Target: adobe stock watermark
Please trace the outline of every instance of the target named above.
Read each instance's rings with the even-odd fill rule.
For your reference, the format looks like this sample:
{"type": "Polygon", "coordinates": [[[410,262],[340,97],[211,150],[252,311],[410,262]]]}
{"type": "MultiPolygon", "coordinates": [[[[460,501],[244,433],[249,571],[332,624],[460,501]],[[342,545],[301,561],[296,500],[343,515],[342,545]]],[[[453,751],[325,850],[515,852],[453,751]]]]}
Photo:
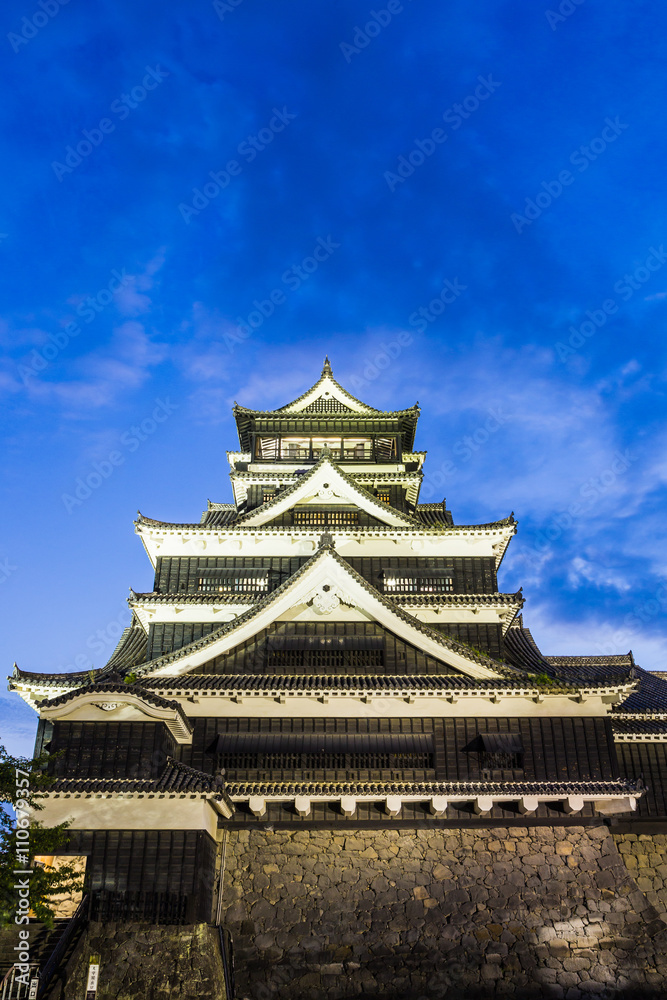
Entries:
{"type": "Polygon", "coordinates": [[[413,344],[414,338],[412,334],[407,332],[399,332],[395,338],[388,342],[382,342],[379,351],[372,356],[366,357],[362,363],[362,376],[353,375],[350,380],[351,387],[357,391],[366,387],[388,369],[391,365],[402,353],[405,348],[413,344]]]}
{"type": "MultiPolygon", "coordinates": [[[[564,362],[577,353],[582,346],[601,329],[605,326],[609,318],[618,312],[619,306],[615,298],[604,299],[598,309],[586,310],[585,314],[587,318],[577,326],[569,325],[570,335],[566,344],[561,341],[556,342],[555,347],[559,360],[564,362]]],[[[662,244],[659,248],[651,247],[645,261],[630,273],[626,273],[614,283],[613,289],[623,302],[628,302],[643,285],[650,280],[653,274],[660,270],[667,260],[667,255],[662,244]]]]}
{"type": "MultiPolygon", "coordinates": [[[[117,125],[110,117],[103,117],[93,129],[83,129],[81,133],[83,138],[77,142],[76,146],[68,145],[65,150],[64,162],[53,161],[51,166],[58,180],[62,183],[64,176],[70,174],[97,148],[103,143],[106,137],[115,131],[117,125]]],[[[110,112],[118,117],[118,121],[124,121],[147,97],[150,92],[154,90],[171,74],[158,66],[154,68],[147,65],[141,84],[134,86],[129,93],[124,93],[110,104],[110,112]]]]}
{"type": "Polygon", "coordinates": [[[559,25],[567,21],[570,16],[586,1],[584,0],[562,0],[556,11],[549,9],[544,12],[548,23],[552,31],[555,31],[559,25]]]}
{"type": "Polygon", "coordinates": [[[225,16],[230,13],[233,13],[245,0],[213,0],[213,7],[220,21],[224,21],[225,16]]]}
{"type": "MultiPolygon", "coordinates": [[[[45,371],[49,366],[69,344],[75,338],[83,331],[81,325],[73,321],[57,332],[49,334],[49,342],[40,348],[35,348],[26,362],[17,366],[19,375],[25,385],[31,377],[35,377],[45,371]]],[[[124,268],[120,271],[114,268],[111,272],[111,277],[105,286],[98,290],[93,296],[89,296],[77,306],[76,313],[89,325],[111,303],[116,292],[131,280],[124,268]]]]}
{"type": "MultiPolygon", "coordinates": [[[[556,180],[541,181],[541,190],[532,198],[526,198],[523,213],[515,212],[510,215],[510,219],[517,233],[521,234],[526,227],[532,225],[562,194],[565,189],[574,183],[575,176],[570,170],[564,169],[559,172],[556,180]]],[[[571,153],[569,159],[570,164],[582,173],[606,151],[629,126],[621,122],[617,115],[612,121],[608,116],[605,120],[605,125],[600,134],[571,153]]]]}
{"type": "MultiPolygon", "coordinates": [[[[112,475],[116,469],[125,463],[126,455],[122,450],[112,450],[106,458],[93,463],[92,470],[84,476],[77,477],[72,493],[62,493],[61,498],[66,510],[70,514],[92,496],[112,475]]],[[[137,425],[133,425],[120,435],[120,442],[127,453],[133,453],[149,438],[155,433],[159,426],[165,422],[178,407],[167,396],[166,400],[156,399],[152,413],[137,425]]]]}
{"type": "Polygon", "coordinates": [[[645,625],[649,623],[658,616],[664,616],[667,612],[667,581],[661,582],[651,597],[636,604],[631,611],[623,617],[623,628],[610,633],[607,641],[596,645],[598,650],[602,655],[613,655],[627,651],[628,645],[632,638],[643,630],[645,625]]]}
{"type": "MultiPolygon", "coordinates": [[[[239,316],[236,321],[237,325],[235,329],[223,335],[223,340],[229,351],[233,352],[236,346],[249,338],[253,332],[260,328],[268,318],[272,316],[276,309],[286,303],[287,297],[282,288],[278,286],[272,289],[264,300],[253,299],[253,308],[246,317],[239,316]]],[[[329,234],[326,239],[319,237],[310,255],[306,256],[299,264],[295,264],[286,269],[281,276],[281,283],[291,291],[297,291],[334,252],[342,244],[334,242],[329,234]]]]}
{"type": "Polygon", "coordinates": [[[594,506],[614,488],[619,478],[625,474],[636,459],[627,448],[624,452],[616,452],[609,466],[596,474],[589,477],[581,485],[578,491],[578,498],[565,509],[552,516],[546,526],[539,530],[535,536],[532,549],[526,550],[526,555],[532,555],[539,560],[544,554],[564,533],[572,528],[576,520],[588,514],[594,506]]]}
{"type": "Polygon", "coordinates": [[[20,993],[14,994],[28,997],[37,996],[38,978],[31,978],[30,917],[30,880],[35,871],[30,866],[33,853],[31,845],[31,800],[30,773],[19,768],[15,770],[14,810],[15,814],[15,827],[13,833],[13,850],[16,866],[11,873],[15,880],[12,887],[14,891],[16,903],[13,915],[14,924],[19,927],[16,944],[13,949],[15,954],[13,959],[14,981],[20,993]]]}
{"type": "MultiPolygon", "coordinates": [[[[178,209],[185,223],[189,224],[192,218],[198,216],[231,182],[232,178],[240,176],[245,165],[236,159],[230,159],[223,170],[209,172],[210,180],[204,183],[201,188],[193,188],[192,204],[179,203],[178,209]]],[[[244,158],[246,164],[252,163],[257,156],[261,152],[298,116],[294,113],[288,112],[287,107],[283,105],[282,109],[273,108],[273,115],[266,126],[262,128],[255,134],[249,135],[237,145],[237,156],[244,158]]]]}
{"type": "MultiPolygon", "coordinates": [[[[416,172],[436,150],[441,145],[449,138],[448,132],[441,127],[435,127],[425,139],[415,139],[413,149],[406,155],[400,154],[395,171],[385,171],[383,176],[392,193],[416,172]]],[[[443,112],[442,120],[451,127],[452,132],[457,131],[470,116],[501,86],[500,82],[494,80],[491,73],[486,77],[478,76],[478,83],[473,92],[464,98],[462,102],[454,104],[443,112]]]]}
{"type": "Polygon", "coordinates": [[[374,10],[369,11],[369,19],[362,27],[355,25],[352,43],[346,42],[339,43],[339,47],[345,60],[349,65],[353,56],[361,53],[392,21],[395,16],[403,12],[405,8],[401,0],[389,0],[386,6],[378,11],[374,10]]]}
{"type": "MultiPolygon", "coordinates": [[[[452,446],[452,453],[463,464],[471,461],[476,455],[511,418],[508,414],[504,413],[502,405],[487,409],[487,416],[481,424],[473,431],[460,437],[452,446]]],[[[427,473],[423,481],[419,497],[427,499],[435,495],[436,491],[446,486],[447,482],[461,471],[459,467],[452,458],[442,463],[436,471],[427,473]]]]}
{"type": "Polygon", "coordinates": [[[103,628],[97,629],[89,634],[85,642],[85,650],[76,654],[69,663],[59,667],[59,672],[67,672],[89,670],[94,669],[94,662],[91,658],[91,654],[101,657],[109,654],[115,648],[125,629],[130,623],[127,603],[123,602],[117,615],[108,622],[103,628]]]}
{"type": "Polygon", "coordinates": [[[18,570],[18,566],[11,564],[9,557],[0,558],[0,584],[6,583],[9,578],[18,570]]]}
{"type": "Polygon", "coordinates": [[[429,302],[427,306],[421,306],[409,315],[408,321],[410,325],[416,328],[417,332],[422,333],[426,330],[429,324],[437,320],[444,312],[449,305],[453,304],[460,295],[466,290],[468,286],[460,284],[458,277],[454,277],[453,281],[449,279],[444,279],[440,293],[429,302]]]}
{"type": "Polygon", "coordinates": [[[67,4],[70,0],[38,0],[37,6],[41,9],[34,12],[30,18],[24,16],[22,19],[20,33],[12,32],[8,33],[7,38],[14,52],[18,53],[23,46],[27,44],[38,35],[41,30],[58,14],[62,6],[67,4]]]}

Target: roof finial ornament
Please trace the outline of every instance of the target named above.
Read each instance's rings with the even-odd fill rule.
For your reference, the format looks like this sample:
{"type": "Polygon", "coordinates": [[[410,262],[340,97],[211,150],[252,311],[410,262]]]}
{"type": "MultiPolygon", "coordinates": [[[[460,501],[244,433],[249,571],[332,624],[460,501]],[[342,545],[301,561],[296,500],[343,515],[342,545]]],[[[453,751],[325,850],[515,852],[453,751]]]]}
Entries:
{"type": "Polygon", "coordinates": [[[320,549],[326,547],[333,546],[334,542],[334,537],[330,532],[326,531],[320,536],[318,547],[320,549]]]}
{"type": "Polygon", "coordinates": [[[333,374],[332,371],[328,356],[325,356],[323,369],[322,372],[322,377],[333,374]]]}

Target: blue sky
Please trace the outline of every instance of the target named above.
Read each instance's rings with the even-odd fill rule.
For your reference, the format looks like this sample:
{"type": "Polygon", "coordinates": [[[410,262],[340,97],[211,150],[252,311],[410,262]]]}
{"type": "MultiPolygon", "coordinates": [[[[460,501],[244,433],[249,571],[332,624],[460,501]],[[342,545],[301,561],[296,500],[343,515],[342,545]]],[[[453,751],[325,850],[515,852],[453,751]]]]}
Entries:
{"type": "MultiPolygon", "coordinates": [[[[17,0],[3,8],[0,67],[4,197],[0,211],[3,467],[0,556],[3,662],[34,670],[67,670],[82,653],[100,667],[127,620],[126,591],[151,589],[151,570],[131,523],[137,510],[164,520],[198,520],[207,499],[230,500],[225,450],[236,446],[232,401],[268,408],[288,402],[316,380],[327,352],[340,382],[378,408],[422,405],[418,444],[429,451],[423,500],[447,499],[458,523],[485,522],[515,511],[520,526],[501,570],[501,590],[525,589],[525,618],[545,653],[633,652],[643,667],[665,669],[665,483],[665,329],[667,290],[664,97],[667,11],[655,4],[565,0],[559,5],[421,0],[369,5],[353,0],[314,4],[308,0],[199,0],[191,4],[17,0]],[[66,500],[98,468],[100,483],[80,504],[66,500]]],[[[36,718],[15,696],[3,695],[3,737],[18,752],[31,748],[36,718]]]]}

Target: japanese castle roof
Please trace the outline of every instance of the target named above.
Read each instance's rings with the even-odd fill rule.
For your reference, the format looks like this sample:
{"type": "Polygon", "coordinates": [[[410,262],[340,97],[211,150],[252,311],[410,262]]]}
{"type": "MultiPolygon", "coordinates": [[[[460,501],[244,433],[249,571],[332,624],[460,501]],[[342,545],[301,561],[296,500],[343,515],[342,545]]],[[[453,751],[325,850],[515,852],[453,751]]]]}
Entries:
{"type": "Polygon", "coordinates": [[[389,423],[401,429],[404,449],[410,451],[413,446],[416,427],[420,412],[418,403],[409,408],[393,411],[381,411],[362,402],[342,387],[333,376],[330,363],[327,357],[320,378],[311,388],[291,402],[274,410],[257,410],[234,403],[233,411],[242,447],[247,450],[250,442],[250,430],[258,425],[266,428],[268,421],[271,427],[282,427],[294,431],[301,422],[304,426],[317,427],[324,422],[327,430],[331,430],[330,423],[334,422],[337,428],[342,424],[348,424],[349,429],[353,431],[365,425],[376,426],[381,429],[389,423]]]}
{"type": "Polygon", "coordinates": [[[154,779],[136,778],[71,778],[66,776],[57,778],[49,784],[45,794],[49,796],[56,794],[70,794],[77,795],[86,794],[131,793],[149,795],[181,795],[207,797],[212,797],[226,804],[231,815],[235,808],[228,795],[222,777],[203,772],[182,763],[171,757],[167,757],[166,765],[160,776],[154,779]]]}
{"type": "Polygon", "coordinates": [[[417,420],[419,413],[419,404],[399,411],[383,411],[362,402],[346,390],[334,377],[328,356],[325,360],[321,375],[317,382],[309,389],[291,402],[273,410],[255,410],[235,403],[233,412],[259,416],[291,416],[302,413],[317,414],[343,414],[350,417],[361,416],[365,417],[410,416],[417,420]]]}
{"type": "MultiPolygon", "coordinates": [[[[238,528],[258,528],[265,527],[278,531],[282,526],[271,525],[271,520],[307,497],[318,481],[324,486],[324,478],[332,477],[345,499],[355,503],[383,523],[380,528],[461,532],[478,531],[495,531],[510,527],[515,534],[517,524],[513,513],[497,521],[474,525],[458,525],[453,523],[451,513],[440,504],[417,505],[413,514],[406,513],[379,500],[350,473],[345,470],[325,451],[318,461],[292,483],[264,504],[247,512],[239,511],[232,505],[215,504],[203,513],[200,522],[171,522],[150,518],[138,511],[135,524],[159,527],[168,530],[216,530],[221,527],[238,528]]],[[[294,531],[293,526],[285,530],[294,531]]]]}

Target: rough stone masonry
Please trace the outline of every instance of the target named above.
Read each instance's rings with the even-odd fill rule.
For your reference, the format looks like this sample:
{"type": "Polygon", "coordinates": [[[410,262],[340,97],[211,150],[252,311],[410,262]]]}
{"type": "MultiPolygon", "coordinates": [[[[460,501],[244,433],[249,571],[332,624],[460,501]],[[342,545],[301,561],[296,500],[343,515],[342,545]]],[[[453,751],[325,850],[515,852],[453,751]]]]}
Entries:
{"type": "Polygon", "coordinates": [[[263,1000],[281,997],[338,1000],[355,997],[410,998],[543,997],[571,999],[586,997],[667,997],[667,926],[662,918],[667,908],[666,836],[611,835],[607,827],[537,826],[481,829],[310,831],[245,830],[229,832],[225,878],[223,919],[236,941],[237,996],[263,1000]]]}

